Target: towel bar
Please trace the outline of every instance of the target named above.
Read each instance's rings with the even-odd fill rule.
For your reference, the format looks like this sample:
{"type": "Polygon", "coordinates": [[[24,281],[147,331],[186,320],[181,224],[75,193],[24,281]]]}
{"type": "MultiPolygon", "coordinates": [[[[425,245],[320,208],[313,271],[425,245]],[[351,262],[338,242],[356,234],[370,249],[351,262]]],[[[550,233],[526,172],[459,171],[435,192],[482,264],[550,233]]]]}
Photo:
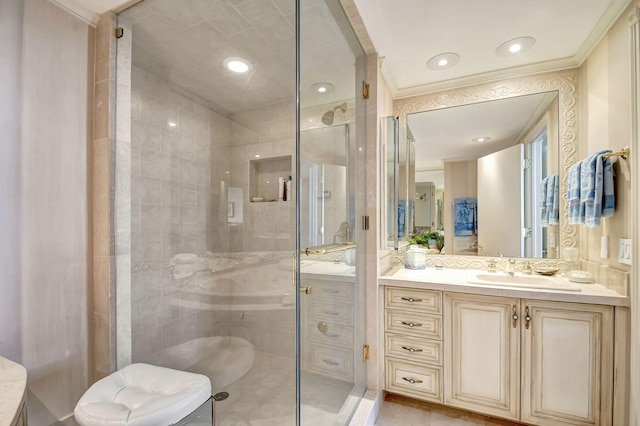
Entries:
{"type": "Polygon", "coordinates": [[[604,154],[604,157],[620,157],[626,160],[629,157],[630,153],[630,147],[625,147],[618,151],[604,154]]]}

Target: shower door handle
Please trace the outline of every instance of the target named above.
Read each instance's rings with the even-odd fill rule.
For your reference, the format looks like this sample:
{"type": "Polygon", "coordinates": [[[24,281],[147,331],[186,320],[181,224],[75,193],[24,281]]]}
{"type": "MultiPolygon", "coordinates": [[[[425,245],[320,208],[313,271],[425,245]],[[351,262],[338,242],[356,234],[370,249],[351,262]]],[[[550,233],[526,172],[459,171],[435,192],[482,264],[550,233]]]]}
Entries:
{"type": "Polygon", "coordinates": [[[308,295],[311,295],[312,293],[312,287],[310,286],[306,287],[300,287],[300,292],[304,293],[308,295]]]}

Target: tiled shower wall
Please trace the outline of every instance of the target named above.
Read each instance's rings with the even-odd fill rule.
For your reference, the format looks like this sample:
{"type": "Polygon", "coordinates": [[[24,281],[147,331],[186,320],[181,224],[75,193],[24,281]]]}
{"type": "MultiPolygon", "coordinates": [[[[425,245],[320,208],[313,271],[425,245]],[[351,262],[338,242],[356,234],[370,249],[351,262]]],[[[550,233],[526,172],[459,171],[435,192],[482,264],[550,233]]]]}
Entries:
{"type": "MultiPolygon", "coordinates": [[[[207,296],[195,295],[188,277],[177,277],[172,270],[181,254],[197,255],[201,258],[232,258],[241,263],[252,257],[271,264],[290,257],[295,247],[295,202],[249,203],[249,161],[259,155],[263,158],[290,156],[293,176],[295,137],[295,109],[293,103],[251,111],[228,118],[206,107],[193,96],[170,87],[168,83],[137,67],[132,68],[132,203],[132,357],[134,362],[152,362],[166,366],[163,350],[194,338],[228,334],[249,340],[257,349],[293,356],[295,344],[295,312],[292,305],[275,310],[262,308],[245,312],[208,305],[207,296]],[[242,191],[242,221],[233,223],[228,220],[227,194],[229,185],[242,191]],[[194,298],[203,303],[193,304],[194,298]]],[[[260,283],[272,283],[289,277],[289,272],[270,267],[259,270],[253,291],[260,292],[260,283]]],[[[240,264],[231,269],[217,274],[210,281],[224,273],[230,285],[226,291],[231,297],[237,292],[246,293],[246,285],[239,291],[233,284],[244,285],[245,278],[234,279],[235,270],[245,276],[240,264]]]]}
{"type": "Polygon", "coordinates": [[[170,267],[174,256],[180,254],[194,254],[204,257],[206,252],[220,253],[228,250],[226,203],[226,183],[229,160],[228,151],[230,128],[229,119],[172,90],[166,82],[139,68],[133,66],[132,75],[132,334],[132,355],[134,361],[154,361],[160,350],[196,337],[217,334],[214,329],[226,321],[226,313],[186,309],[181,302],[185,295],[180,292],[185,279],[174,279],[170,267]],[[203,320],[202,316],[210,316],[209,321],[203,320]]]}

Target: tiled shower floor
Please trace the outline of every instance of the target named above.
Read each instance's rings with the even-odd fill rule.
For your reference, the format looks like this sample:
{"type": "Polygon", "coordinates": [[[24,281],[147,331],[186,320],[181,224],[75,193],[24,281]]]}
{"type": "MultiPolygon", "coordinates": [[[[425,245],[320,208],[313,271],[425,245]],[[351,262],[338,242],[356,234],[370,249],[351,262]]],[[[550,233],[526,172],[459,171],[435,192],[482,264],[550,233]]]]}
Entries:
{"type": "MultiPolygon", "coordinates": [[[[217,402],[215,410],[216,426],[282,426],[295,425],[295,379],[291,373],[295,370],[295,359],[256,350],[254,365],[245,376],[223,389],[214,389],[214,393],[221,391],[228,392],[230,396],[225,401],[217,402]]],[[[303,373],[301,397],[303,401],[301,415],[303,425],[318,426],[333,425],[336,418],[344,402],[352,389],[352,384],[308,373],[303,373]]]]}

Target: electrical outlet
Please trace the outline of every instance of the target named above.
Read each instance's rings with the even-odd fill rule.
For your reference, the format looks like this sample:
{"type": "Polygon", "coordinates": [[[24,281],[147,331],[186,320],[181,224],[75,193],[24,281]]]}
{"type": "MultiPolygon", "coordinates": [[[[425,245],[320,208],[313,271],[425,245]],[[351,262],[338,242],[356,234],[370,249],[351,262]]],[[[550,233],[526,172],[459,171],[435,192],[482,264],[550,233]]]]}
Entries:
{"type": "Polygon", "coordinates": [[[630,265],[632,264],[631,259],[632,254],[631,251],[631,239],[622,239],[622,237],[619,241],[618,262],[630,265]]]}
{"type": "Polygon", "coordinates": [[[601,237],[600,258],[604,259],[608,259],[609,257],[609,236],[603,236],[601,237]]]}

